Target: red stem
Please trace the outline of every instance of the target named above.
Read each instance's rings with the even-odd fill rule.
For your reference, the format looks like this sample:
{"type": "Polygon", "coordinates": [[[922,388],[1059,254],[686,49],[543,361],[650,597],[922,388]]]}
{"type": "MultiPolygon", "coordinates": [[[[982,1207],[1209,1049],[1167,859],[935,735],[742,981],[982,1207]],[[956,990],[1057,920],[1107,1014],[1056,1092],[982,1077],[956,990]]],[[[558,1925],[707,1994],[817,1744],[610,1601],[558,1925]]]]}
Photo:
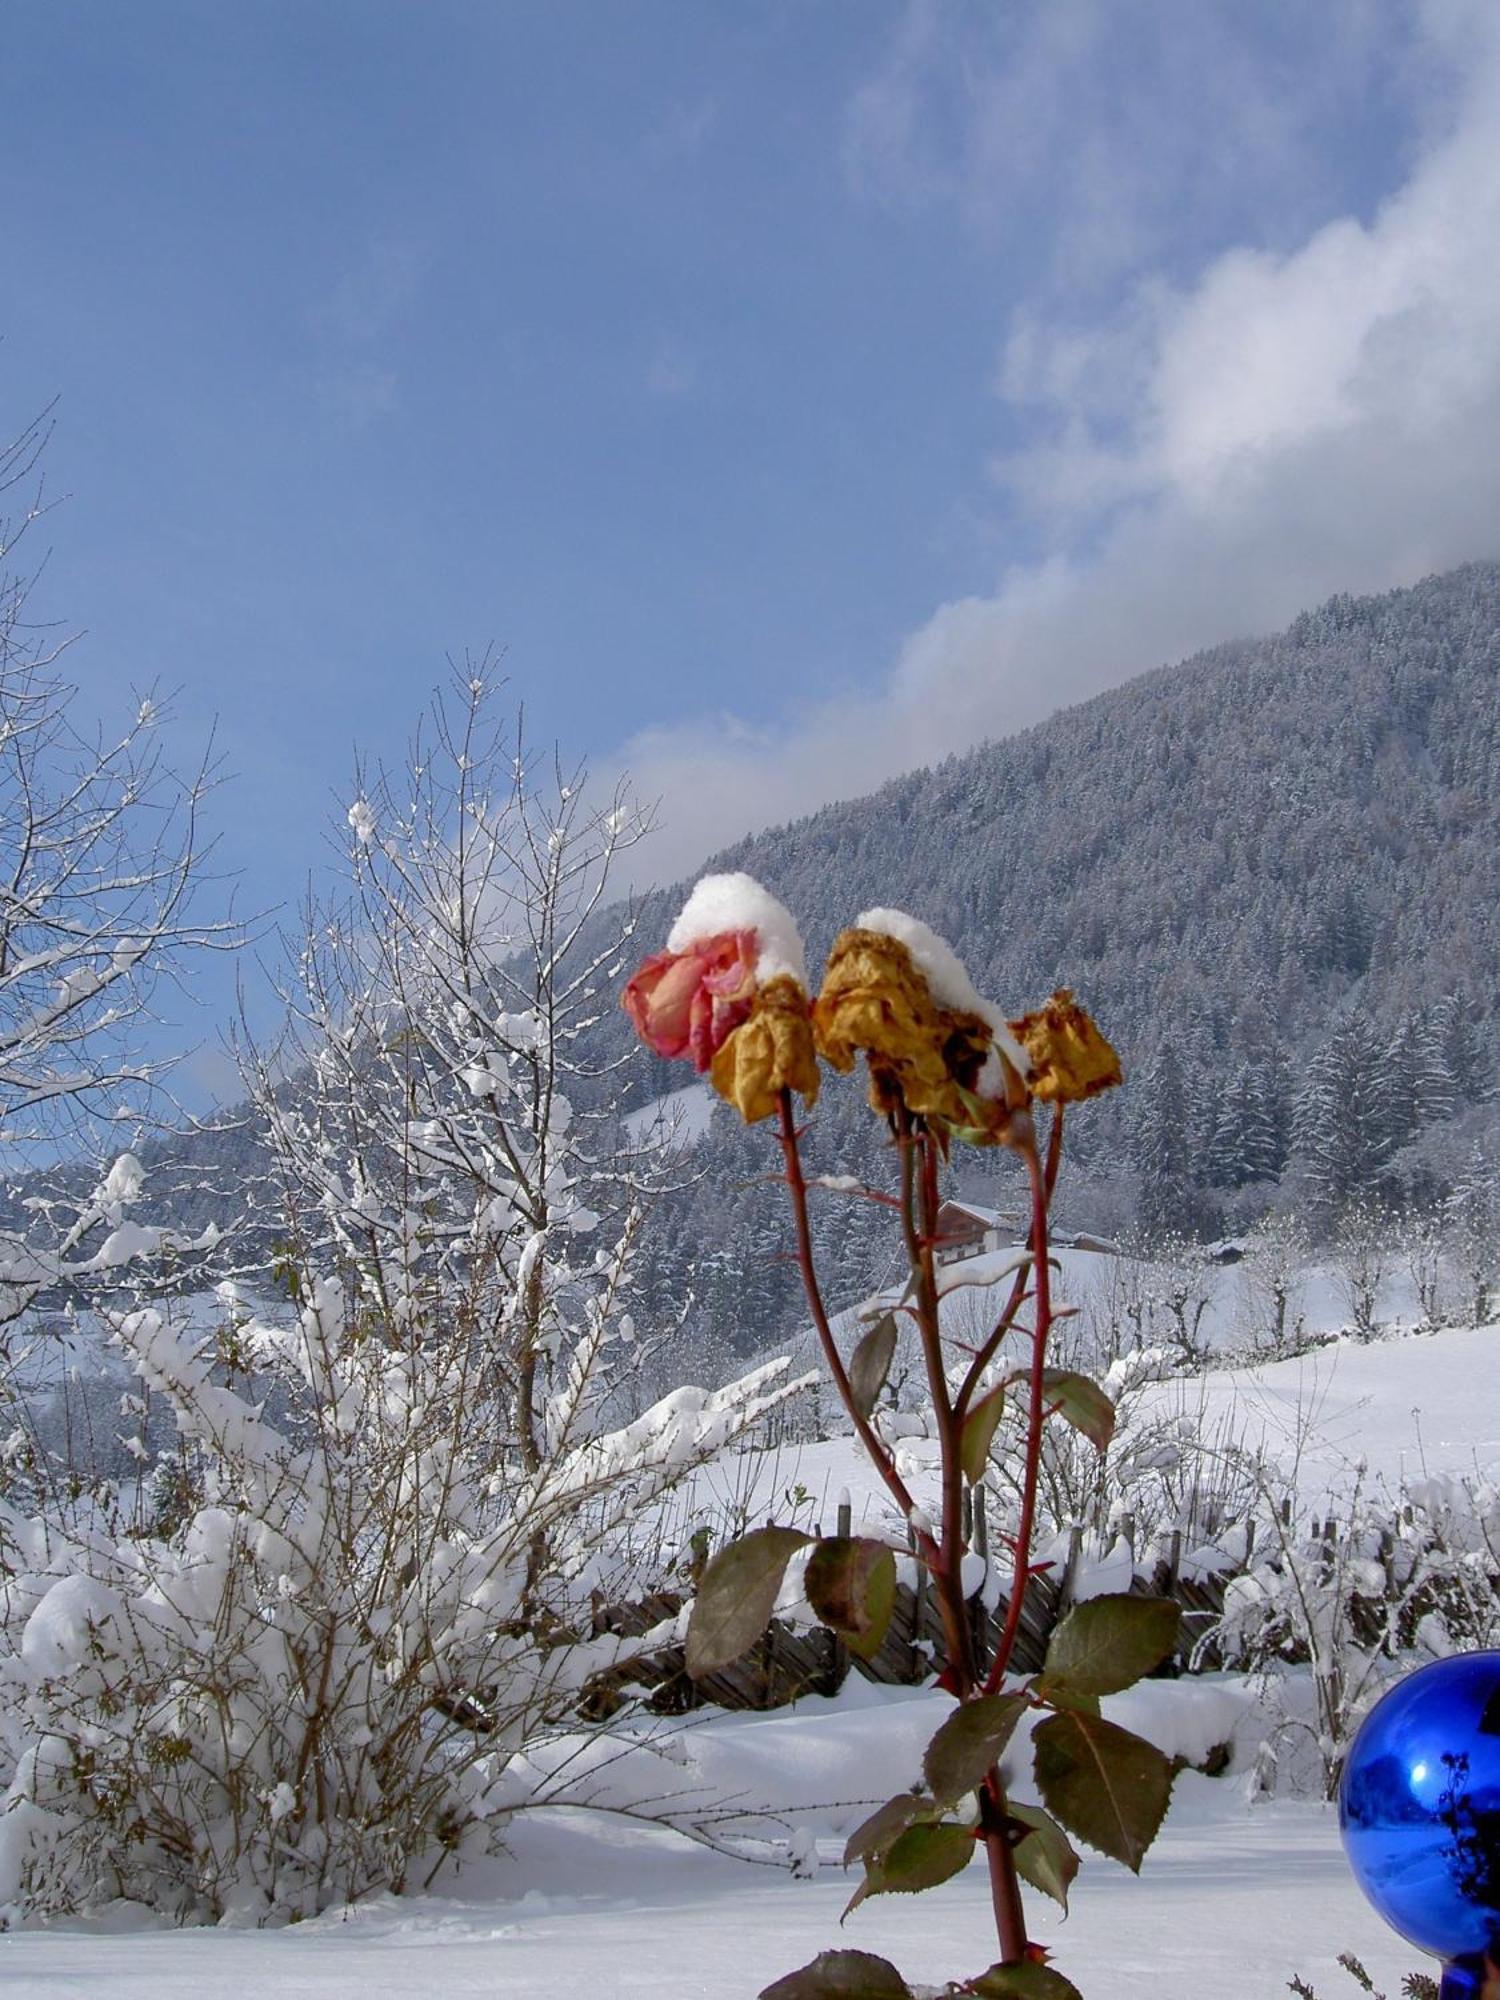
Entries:
{"type": "MultiPolygon", "coordinates": [[[[1010,1326],[1025,1294],[1025,1272],[1019,1273],[1012,1296],[955,1401],[949,1392],[943,1354],[934,1249],[940,1200],[937,1145],[930,1132],[916,1131],[903,1108],[897,1125],[902,1168],[900,1207],[912,1278],[912,1314],[919,1332],[942,1452],[942,1523],[940,1537],[918,1530],[915,1540],[934,1577],[948,1651],[949,1683],[958,1701],[972,1700],[981,1689],[961,1577],[963,1559],[961,1433],[963,1409],[988,1360],[1010,1326]]],[[[1028,1568],[1044,1407],[1042,1371],[1051,1313],[1048,1283],[1046,1212],[1050,1186],[1037,1157],[1033,1135],[1023,1151],[1032,1185],[1033,1213],[1031,1236],[1037,1300],[1031,1379],[1031,1406],[1021,1521],[1016,1544],[1017,1573],[1004,1633],[984,1692],[997,1688],[1014,1643],[1028,1568]]],[[[814,1262],[804,1176],[790,1090],[780,1094],[780,1139],[795,1223],[798,1265],[828,1371],[869,1457],[909,1523],[915,1504],[890,1454],[854,1401],[848,1374],[833,1337],[814,1262]]],[[[1009,1833],[1005,1795],[998,1767],[992,1767],[979,1790],[980,1821],[1002,1964],[1022,1963],[1028,1950],[1025,1920],[1009,1833]]],[[[1047,1167],[1055,1180],[1057,1128],[1047,1167]]]]}
{"type": "MultiPolygon", "coordinates": [[[[903,1161],[903,1213],[917,1314],[942,1453],[943,1518],[941,1547],[935,1577],[948,1651],[952,1691],[960,1702],[972,1699],[978,1691],[979,1672],[963,1585],[961,1419],[949,1394],[942,1349],[939,1294],[933,1254],[940,1204],[937,1145],[930,1132],[915,1136],[904,1110],[900,1115],[899,1132],[903,1161]],[[913,1193],[919,1197],[919,1218],[913,1213],[913,1193]],[[913,1173],[913,1153],[921,1172],[913,1173]]],[[[998,1768],[992,1766],[979,1790],[980,1830],[985,1849],[1001,1963],[1024,1961],[1027,1935],[1018,1877],[1008,1833],[1005,1795],[998,1768]]]]}
{"type": "MultiPolygon", "coordinates": [[[[961,1423],[983,1374],[1015,1320],[1015,1316],[1027,1295],[1030,1265],[1017,1272],[1009,1299],[982,1346],[977,1350],[955,1402],[955,1409],[961,1423]]],[[[1054,1191],[1060,1166],[1063,1129],[1064,1106],[1059,1102],[1054,1108],[1049,1137],[1044,1176],[1046,1196],[1049,1205],[1054,1191]]]]}
{"type": "Polygon", "coordinates": [[[1015,1566],[1007,1615],[987,1679],[986,1692],[994,1692],[1000,1685],[1016,1641],[1030,1569],[1031,1545],[1034,1531],[1044,1422],[1048,1413],[1045,1385],[1046,1353],[1052,1318],[1048,1240],[1048,1184],[1031,1134],[1020,1148],[1031,1186],[1032,1204],[1031,1245],[1034,1259],[1035,1321],[1029,1381],[1029,1404],[1020,1513],[1015,1539],[1015,1566]]]}
{"type": "MultiPolygon", "coordinates": [[[[910,1519],[916,1505],[885,1446],[856,1404],[846,1369],[833,1336],[814,1265],[807,1200],[807,1184],[802,1168],[791,1090],[782,1089],[779,1102],[780,1138],[785,1164],[785,1178],[791,1197],[797,1244],[797,1263],[826,1365],[863,1446],[906,1520],[910,1519]]],[[[930,1561],[937,1555],[935,1545],[924,1551],[930,1561]]]]}
{"type": "Polygon", "coordinates": [[[990,1333],[974,1354],[973,1360],[955,1401],[955,1410],[960,1420],[966,1415],[972,1398],[982,1376],[1004,1338],[1014,1324],[1015,1316],[1027,1295],[1030,1267],[1028,1262],[1015,1275],[1010,1296],[990,1333]]]}
{"type": "Polygon", "coordinates": [[[941,1530],[934,1573],[955,1693],[961,1701],[970,1695],[976,1676],[972,1639],[962,1588],[963,1529],[960,1433],[948,1391],[941,1339],[940,1308],[934,1253],[939,1203],[936,1144],[929,1133],[916,1133],[903,1106],[897,1122],[902,1164],[902,1216],[912,1277],[913,1302],[941,1450],[941,1530]]]}

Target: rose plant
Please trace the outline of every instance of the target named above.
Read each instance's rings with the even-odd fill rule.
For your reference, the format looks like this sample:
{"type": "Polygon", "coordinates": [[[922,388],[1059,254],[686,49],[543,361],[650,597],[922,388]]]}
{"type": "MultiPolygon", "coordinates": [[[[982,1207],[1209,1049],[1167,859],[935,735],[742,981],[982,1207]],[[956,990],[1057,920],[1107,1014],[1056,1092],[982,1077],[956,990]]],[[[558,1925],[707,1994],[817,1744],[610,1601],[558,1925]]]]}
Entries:
{"type": "MultiPolygon", "coordinates": [[[[1013,2000],[1077,2000],[1077,1989],[1028,1936],[1021,1882],[1065,1905],[1079,1865],[1074,1838],[1137,1871],[1166,1813],[1175,1767],[1157,1748],[1103,1717],[1099,1699],[1133,1684],[1174,1650],[1180,1612],[1170,1600],[1119,1594],[1080,1603],[1057,1625],[1039,1674],[1011,1671],[1032,1556],[1044,1426],[1070,1424],[1103,1449],[1112,1434],[1114,1409],[1096,1383],[1048,1363],[1054,1321],[1047,1219],[1061,1159],[1065,1109],[1121,1082],[1115,1051],[1066,989],[1015,1021],[980,997],[952,949],[920,921],[896,910],[869,910],[837,938],[814,997],[793,919],[760,885],[742,874],[700,880],[660,952],[626,986],[623,1003],[643,1040],[662,1057],[687,1056],[749,1123],[775,1118],[802,1282],[827,1369],[860,1442],[899,1512],[941,1612],[945,1643],[937,1680],[955,1703],[926,1748],[920,1783],[882,1804],[849,1838],[844,1861],[863,1870],[850,1908],[878,1893],[921,1891],[955,1876],[983,1852],[999,1948],[994,1964],[946,1992],[1013,2000]],[[851,1192],[890,1209],[910,1271],[899,1307],[874,1319],[846,1360],[836,1343],[815,1262],[809,1208],[819,1181],[804,1172],[794,1095],[815,1104],[824,1064],[846,1075],[864,1058],[872,1110],[887,1123],[899,1173],[896,1193],[865,1187],[851,1192]],[[940,1183],[955,1143],[1008,1149],[1026,1180],[1031,1230],[993,1321],[977,1341],[954,1342],[940,1324],[940,1183]],[[992,1658],[979,1658],[963,1589],[965,1487],[983,1479],[1006,1400],[1019,1397],[1025,1416],[1008,1608],[992,1658]],[[903,1336],[916,1338],[941,1451],[941,1502],[935,1520],[917,1504],[873,1413],[903,1336]],[[1021,1726],[1029,1724],[1038,1806],[1012,1801],[1001,1759],[1021,1726]]],[[[792,1557],[805,1554],[804,1592],[815,1614],[861,1657],[878,1651],[893,1610],[898,1548],[874,1535],[814,1536],[794,1526],[759,1526],[715,1554],[702,1575],[687,1631],[688,1671],[706,1676],[735,1659],[765,1632],[792,1557]]],[[[893,1964],[866,1951],[832,1950],[764,1989],[763,2000],[912,2000],[912,1990],[893,1964]]]]}

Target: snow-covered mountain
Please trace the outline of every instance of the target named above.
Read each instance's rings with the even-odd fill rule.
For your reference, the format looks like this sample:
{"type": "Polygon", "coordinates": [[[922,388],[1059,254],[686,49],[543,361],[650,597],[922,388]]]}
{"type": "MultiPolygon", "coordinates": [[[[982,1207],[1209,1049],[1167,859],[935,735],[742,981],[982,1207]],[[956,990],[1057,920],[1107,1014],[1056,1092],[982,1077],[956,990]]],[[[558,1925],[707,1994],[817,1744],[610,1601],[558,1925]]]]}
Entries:
{"type": "MultiPolygon", "coordinates": [[[[815,968],[836,930],[872,903],[908,907],[954,940],[982,989],[1019,1012],[1062,983],[1076,988],[1124,1054],[1128,1086],[1077,1119],[1070,1144],[1076,1225],[1111,1232],[1138,1225],[1207,1235],[1253,1222],[1278,1197],[1325,1229],[1352,1193],[1380,1192],[1429,1212],[1467,1186],[1489,1203],[1500,1144],[1495,1028],[1500,962],[1500,565],[1476,564],[1381,597],[1331,600],[1273,638],[1239,641],[1135,680],[1029,730],[736,844],[706,865],[757,874],[799,917],[815,968]]],[[[662,1314],[698,1296],[683,1352],[700,1354],[710,1340],[746,1353],[793,1332],[799,1303],[778,1256],[782,1227],[763,1137],[720,1115],[694,1159],[704,1178],[664,1200],[642,1281],[643,1311],[662,1314]]],[[[153,1202],[164,1219],[192,1231],[224,1219],[228,1191],[257,1169],[253,1135],[242,1127],[149,1148],[153,1202]]],[[[826,1090],[809,1141],[822,1166],[876,1172],[880,1142],[854,1086],[826,1090]]],[[[880,1281],[880,1254],[860,1215],[841,1215],[823,1225],[840,1301],[880,1281]]],[[[633,1069],[636,1116],[659,1099],[692,1108],[682,1137],[702,1135],[705,1099],[680,1097],[686,1074],[640,1054],[633,1069]]],[[[659,947],[684,892],[680,884],[643,897],[635,933],[643,953],[659,947]]],[[[630,1049],[627,1023],[607,1011],[594,1030],[602,1058],[630,1049]]],[[[983,1178],[969,1190],[1002,1205],[1005,1194],[983,1178]]]]}

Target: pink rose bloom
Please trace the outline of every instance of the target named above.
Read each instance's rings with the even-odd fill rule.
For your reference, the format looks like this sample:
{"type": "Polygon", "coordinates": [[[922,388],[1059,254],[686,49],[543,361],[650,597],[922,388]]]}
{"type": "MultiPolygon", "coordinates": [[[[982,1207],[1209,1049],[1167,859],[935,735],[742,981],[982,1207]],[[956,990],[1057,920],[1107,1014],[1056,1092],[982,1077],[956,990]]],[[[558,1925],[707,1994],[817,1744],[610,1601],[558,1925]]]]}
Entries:
{"type": "Polygon", "coordinates": [[[682,952],[663,952],[648,958],[626,986],[621,1000],[640,1038],[658,1055],[672,1060],[690,1054],[699,1073],[706,1073],[716,1052],[749,1014],[756,989],[755,968],[759,948],[755,932],[735,929],[695,942],[682,952]]]}

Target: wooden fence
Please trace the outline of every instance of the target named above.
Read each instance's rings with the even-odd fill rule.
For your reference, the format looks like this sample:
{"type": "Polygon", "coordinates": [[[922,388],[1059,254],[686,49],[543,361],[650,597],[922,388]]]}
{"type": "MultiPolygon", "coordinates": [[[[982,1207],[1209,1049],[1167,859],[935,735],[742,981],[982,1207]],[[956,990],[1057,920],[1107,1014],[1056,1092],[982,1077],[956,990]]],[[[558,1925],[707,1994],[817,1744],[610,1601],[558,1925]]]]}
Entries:
{"type": "MultiPolygon", "coordinates": [[[[828,1629],[774,1620],[761,1642],[730,1666],[695,1683],[687,1676],[682,1648],[676,1645],[632,1664],[595,1687],[591,1705],[598,1711],[614,1705],[626,1685],[649,1688],[651,1707],[674,1714],[708,1703],[732,1709],[772,1710],[808,1693],[833,1694],[852,1668],[877,1683],[914,1686],[929,1676],[945,1645],[940,1615],[924,1574],[919,1569],[915,1587],[898,1584],[892,1619],[882,1646],[870,1661],[855,1659],[828,1629]]],[[[1180,1673],[1200,1650],[1199,1664],[1216,1665],[1209,1635],[1222,1614],[1226,1575],[1187,1580],[1179,1574],[1181,1536],[1173,1536],[1167,1556],[1135,1572],[1129,1589],[1138,1594],[1171,1596],[1183,1609],[1179,1648],[1159,1672],[1180,1673]]],[[[1042,1667],[1051,1633],[1073,1601],[1082,1547],[1082,1531],[1074,1529],[1065,1565],[1058,1574],[1035,1574],[1027,1584],[1011,1666],[1013,1673],[1031,1673],[1042,1667]]],[[[1008,1599],[1002,1587],[995,1603],[995,1582],[1006,1575],[1002,1565],[990,1565],[982,1500],[967,1527],[972,1548],[986,1562],[986,1579],[968,1603],[978,1660],[991,1659],[1007,1615],[1008,1599]]],[[[682,1595],[664,1591],[639,1601],[600,1611],[596,1628],[628,1634],[642,1632],[681,1609],[682,1595]]],[[[849,1533],[848,1510],[840,1509],[837,1533],[849,1533]]],[[[1131,1539],[1129,1521],[1121,1523],[1127,1544],[1131,1539]]]]}

